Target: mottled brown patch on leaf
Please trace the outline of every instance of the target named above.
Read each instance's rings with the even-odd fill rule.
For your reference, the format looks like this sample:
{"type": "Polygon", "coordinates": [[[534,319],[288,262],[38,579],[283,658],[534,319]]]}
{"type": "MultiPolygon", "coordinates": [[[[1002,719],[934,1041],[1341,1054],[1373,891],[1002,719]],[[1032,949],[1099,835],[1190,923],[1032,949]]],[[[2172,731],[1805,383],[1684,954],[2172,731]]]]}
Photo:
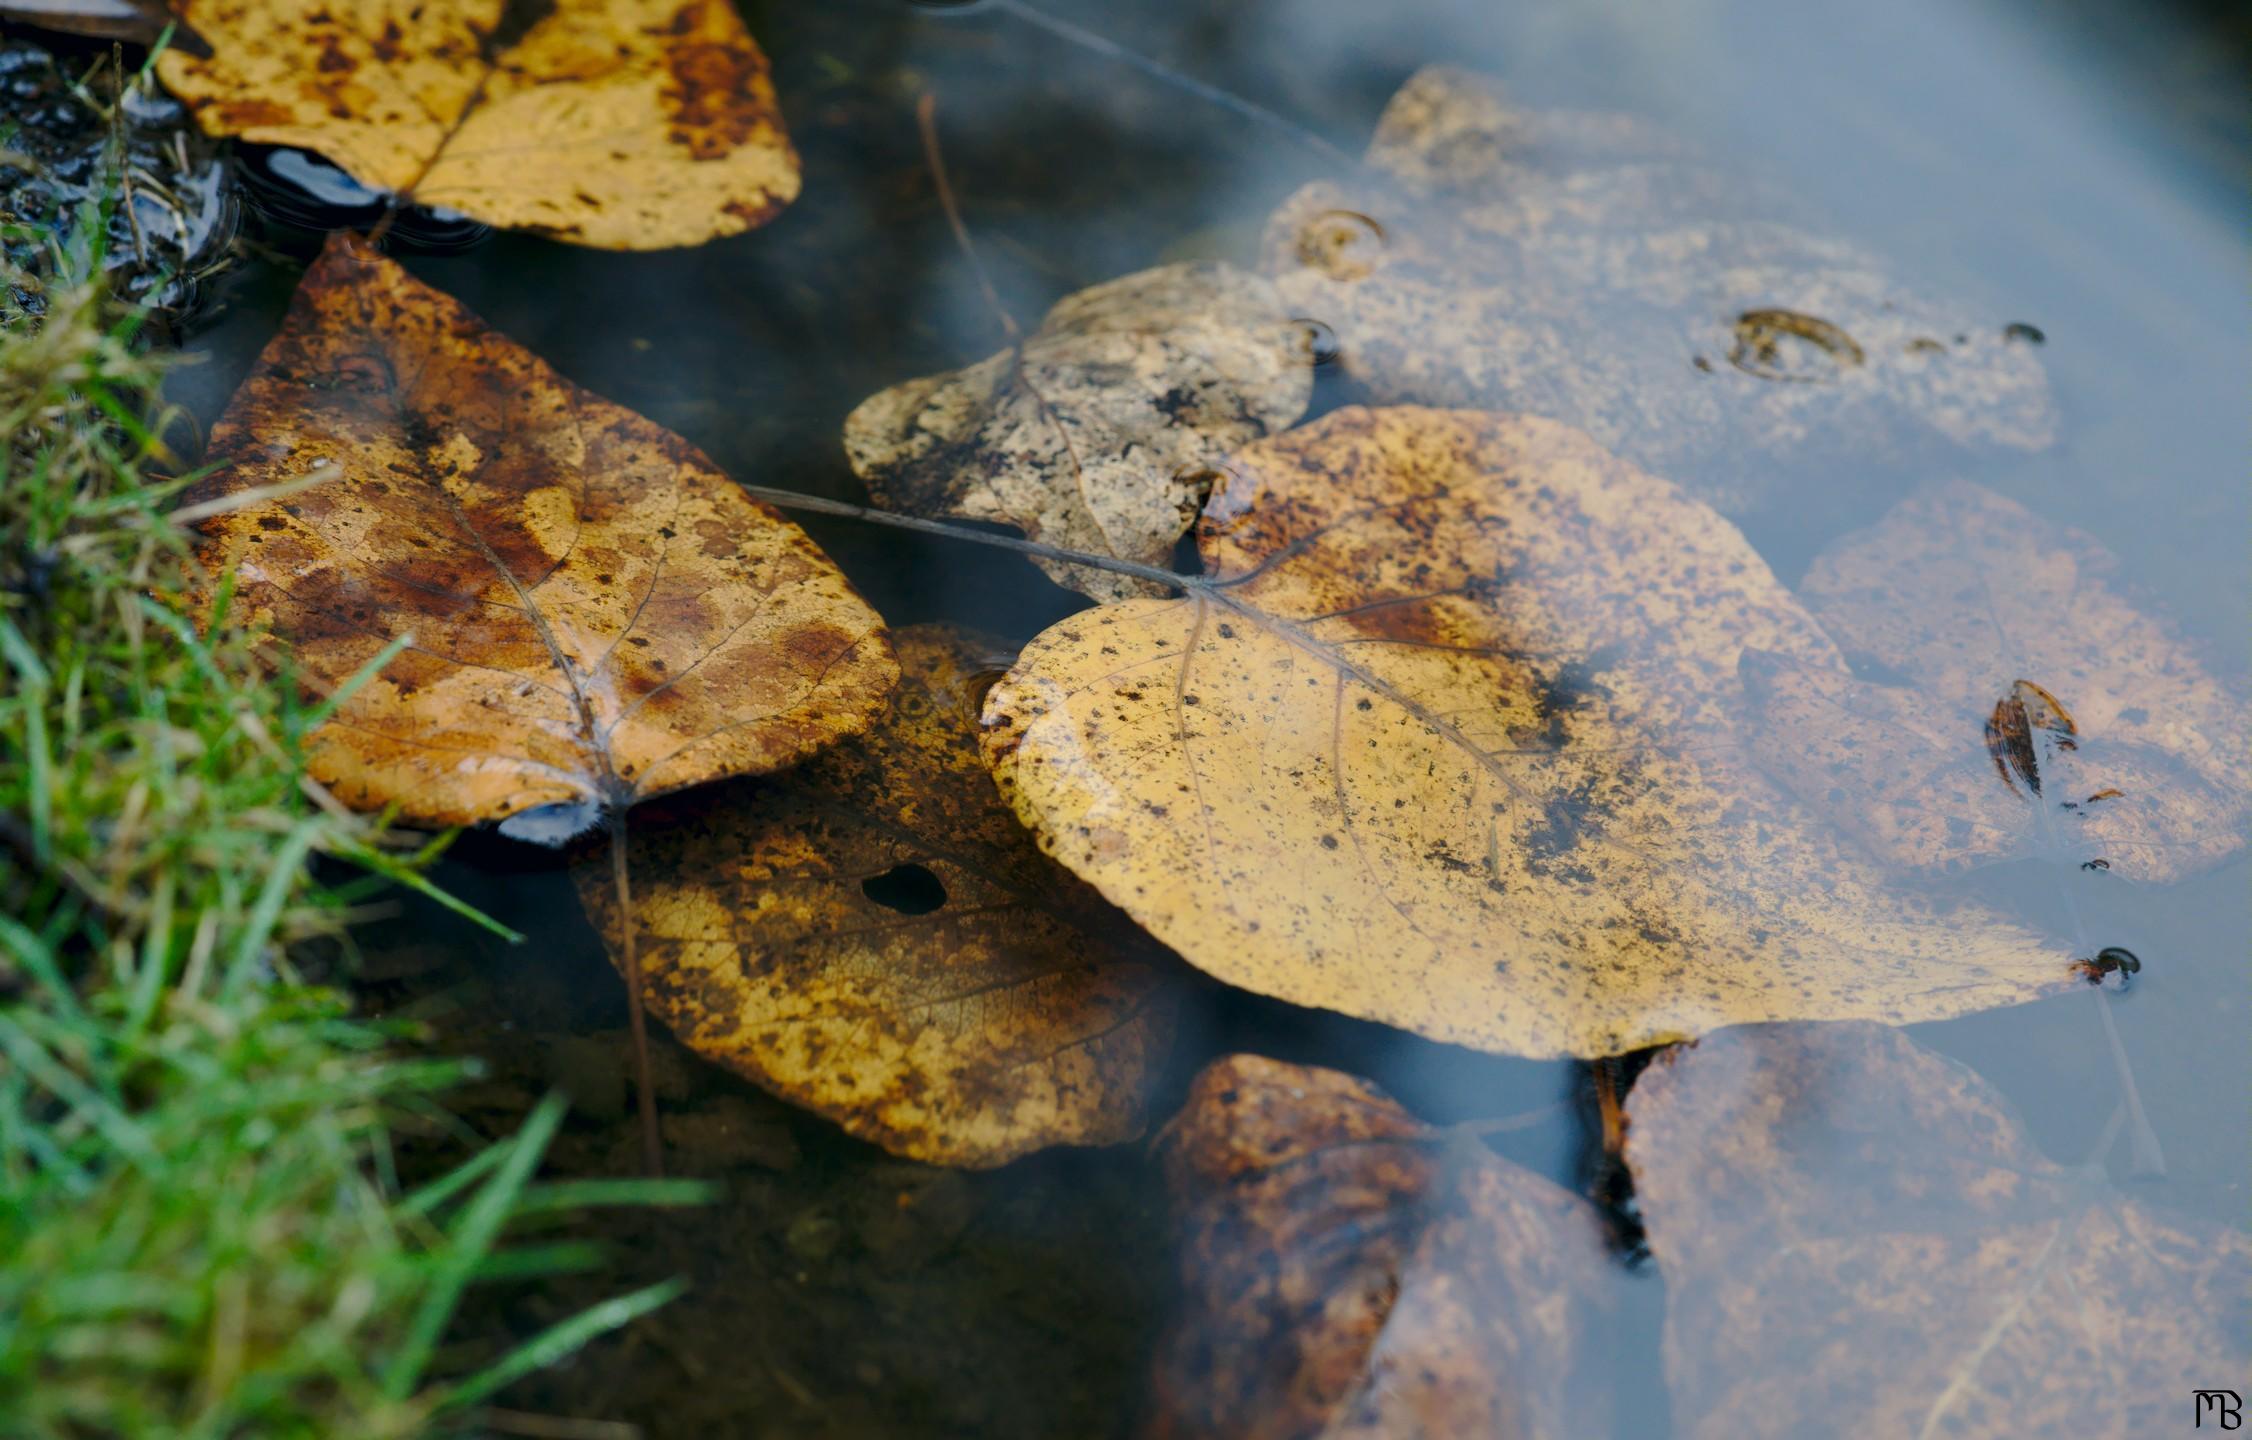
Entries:
{"type": "Polygon", "coordinates": [[[1603,1331],[1618,1281],[1590,1206],[1468,1139],[1446,1136],[1419,1123],[1373,1085],[1341,1073],[1235,1054],[1202,1071],[1161,1143],[1179,1236],[1180,1307],[1158,1352],[1149,1440],[1456,1440],[1536,1440],[1610,1433],[1608,1396],[1578,1366],[1593,1337],[1603,1331]]]}
{"type": "Polygon", "coordinates": [[[211,39],[216,53],[200,58],[172,49],[159,58],[160,75],[211,133],[318,151],[369,185],[509,228],[528,229],[598,249],[648,249],[693,244],[760,225],[796,195],[800,178],[764,58],[725,0],[428,0],[409,9],[391,0],[183,0],[181,17],[211,39]]]}
{"type": "Polygon", "coordinates": [[[1860,679],[1845,670],[1756,658],[1744,673],[1758,717],[1758,755],[1800,797],[1896,866],[1947,872],[2031,855],[2164,883],[2207,869],[2241,850],[2252,798],[2252,711],[2239,685],[2220,679],[2170,625],[2138,605],[2112,557],[2090,537],[2047,522],[2011,500],[1965,481],[1928,486],[1874,526],[1839,541],[1815,560],[1802,587],[1811,609],[1846,652],[1889,683],[1860,679]]]}
{"type": "Polygon", "coordinates": [[[1807,228],[1794,197],[1719,169],[1661,127],[1619,115],[1521,110],[1489,78],[1437,65],[1415,74],[1387,106],[1367,155],[1374,176],[1312,184],[1284,203],[1270,223],[1262,262],[1294,312],[1325,321],[1337,334],[1342,365],[1380,400],[1502,408],[1563,420],[1727,508],[1770,498],[1786,480],[1829,481],[1833,465],[1886,455],[1903,461],[1944,445],[2040,449],[2055,427],[2044,369],[2029,346],[2012,342],[2003,325],[1919,294],[1859,248],[1807,228]]]}
{"type": "Polygon", "coordinates": [[[1929,1019],[2032,998],[2068,984],[2064,950],[1975,903],[1944,910],[1898,889],[1763,774],[1741,743],[1738,658],[1752,648],[1835,669],[1843,662],[1736,529],[1710,509],[1551,420],[1405,407],[1344,410],[1236,453],[1198,533],[1207,582],[1179,601],[1129,600],[1074,617],[1036,638],[986,702],[987,762],[1042,845],[1191,962],[1229,984],[1490,1050],[1534,1055],[1619,1053],[1746,1020],[1801,1017],[1929,1019]]]}
{"type": "Polygon", "coordinates": [[[2193,1387],[2234,1384],[2252,1361],[2252,1242],[2236,1230],[2175,1220],[2117,1192],[2099,1172],[2056,1165],[2034,1148],[2007,1103],[1971,1071],[1877,1025],[1792,1025],[1734,1029],[1663,1058],[1640,1078],[1630,1097],[1627,1150],[1652,1254],[1666,1279],[1665,1365],[1678,1433],[1693,1440],[1781,1440],[1834,1432],[1842,1419],[1854,1434],[1984,1440],[2018,1436],[2125,1437],[2187,1432],[2193,1387]]]}
{"type": "MultiPolygon", "coordinates": [[[[1168,265],[1094,286],[1059,301],[1024,343],[967,369],[905,382],[866,400],[847,418],[844,441],[849,459],[881,505],[906,511],[1009,523],[1047,543],[1164,567],[1215,478],[1209,470],[1229,449],[1289,425],[1305,409],[1312,383],[1301,337],[1268,282],[1222,263],[1168,265]]],[[[1141,582],[1060,562],[1041,561],[1057,582],[1101,599],[1148,592],[1141,582]]]]}
{"type": "Polygon", "coordinates": [[[202,554],[212,572],[235,566],[238,610],[288,644],[294,671],[319,691],[343,685],[397,636],[410,647],[354,693],[312,739],[312,770],[355,808],[394,806],[418,824],[457,825],[504,819],[546,805],[591,813],[711,779],[778,769],[870,724],[897,675],[879,620],[802,531],[744,494],[678,437],[574,386],[460,306],[348,237],[335,237],[307,275],[282,326],[212,432],[214,475],[190,493],[197,502],[335,467],[337,478],[206,521],[202,554]],[[732,550],[717,555],[672,538],[710,524],[736,536],[732,550]]]}
{"type": "MultiPolygon", "coordinates": [[[[890,719],[772,782],[738,784],[644,812],[629,837],[645,1003],[694,1049],[891,1151],[935,1163],[989,1167],[1051,1144],[1114,1144],[1140,1134],[1146,1085],[1164,1057],[1177,977],[1123,916],[1042,854],[1000,800],[978,755],[974,727],[978,648],[939,626],[893,632],[904,674],[890,719]]],[[[578,872],[580,897],[617,954],[622,928],[606,867],[594,863],[578,872]]]]}

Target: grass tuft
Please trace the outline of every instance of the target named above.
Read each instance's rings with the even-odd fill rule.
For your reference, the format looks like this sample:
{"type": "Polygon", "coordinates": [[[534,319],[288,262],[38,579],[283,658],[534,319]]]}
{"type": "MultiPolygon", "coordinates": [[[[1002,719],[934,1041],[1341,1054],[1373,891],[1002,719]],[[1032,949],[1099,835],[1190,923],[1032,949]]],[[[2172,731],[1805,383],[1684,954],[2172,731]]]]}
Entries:
{"type": "Polygon", "coordinates": [[[305,772],[302,743],[323,712],[266,663],[221,596],[213,614],[183,617],[179,605],[192,547],[166,509],[191,476],[169,476],[171,419],[155,406],[163,364],[134,343],[139,313],[110,298],[93,245],[52,241],[35,274],[0,275],[0,294],[37,293],[40,314],[0,314],[0,1072],[0,1432],[16,1440],[122,1436],[414,1436],[475,1426],[475,1406],[505,1383],[670,1297],[669,1288],[637,1292],[569,1321],[472,1375],[452,1372],[441,1340],[467,1285],[586,1264],[584,1246],[503,1246],[511,1221],[579,1201],[688,1203],[696,1187],[625,1185],[579,1196],[532,1181],[560,1103],[420,1192],[403,1193],[390,1175],[390,1128],[404,1114],[430,1111],[462,1067],[406,1056],[399,1031],[354,1016],[340,993],[304,983],[294,956],[342,945],[367,884],[318,885],[308,863],[322,856],[428,891],[417,870],[432,855],[337,805],[305,772]]]}

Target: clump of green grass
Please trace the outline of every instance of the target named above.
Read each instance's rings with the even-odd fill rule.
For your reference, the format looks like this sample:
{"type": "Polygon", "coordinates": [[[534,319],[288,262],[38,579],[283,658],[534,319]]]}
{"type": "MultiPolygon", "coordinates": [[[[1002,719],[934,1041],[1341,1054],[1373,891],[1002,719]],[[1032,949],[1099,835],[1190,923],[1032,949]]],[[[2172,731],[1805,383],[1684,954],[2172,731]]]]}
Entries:
{"type": "Polygon", "coordinates": [[[667,1299],[663,1285],[620,1297],[466,1377],[449,1365],[439,1341],[467,1284],[587,1262],[581,1246],[500,1243],[512,1221],[592,1203],[693,1201],[697,1187],[644,1182],[539,1186],[531,1177],[561,1114],[556,1102],[434,1184],[403,1192],[388,1165],[391,1127],[411,1111],[430,1115],[460,1066],[414,1057],[334,991],[303,983],[295,957],[349,943],[348,924],[384,883],[428,888],[416,872],[425,857],[336,805],[305,774],[301,744],[324,711],[268,666],[226,608],[190,617],[178,608],[191,551],[171,502],[188,477],[166,478],[165,417],[152,409],[162,366],[134,344],[135,313],[107,296],[94,248],[56,243],[37,273],[0,277],[44,312],[0,314],[0,1258],[0,1432],[16,1440],[105,1436],[414,1436],[476,1425],[476,1406],[505,1383],[667,1299]],[[315,883],[315,857],[348,862],[360,878],[338,886],[315,883]]]}

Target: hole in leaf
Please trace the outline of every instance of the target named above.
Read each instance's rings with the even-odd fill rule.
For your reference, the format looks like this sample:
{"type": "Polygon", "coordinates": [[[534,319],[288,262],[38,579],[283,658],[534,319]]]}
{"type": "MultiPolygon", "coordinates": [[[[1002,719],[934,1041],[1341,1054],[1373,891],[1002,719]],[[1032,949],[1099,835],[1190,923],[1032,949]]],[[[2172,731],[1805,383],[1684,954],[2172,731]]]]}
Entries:
{"type": "Polygon", "coordinates": [[[942,907],[947,899],[947,891],[939,877],[922,864],[906,863],[864,880],[861,887],[865,895],[874,902],[907,915],[927,914],[942,907]]]}

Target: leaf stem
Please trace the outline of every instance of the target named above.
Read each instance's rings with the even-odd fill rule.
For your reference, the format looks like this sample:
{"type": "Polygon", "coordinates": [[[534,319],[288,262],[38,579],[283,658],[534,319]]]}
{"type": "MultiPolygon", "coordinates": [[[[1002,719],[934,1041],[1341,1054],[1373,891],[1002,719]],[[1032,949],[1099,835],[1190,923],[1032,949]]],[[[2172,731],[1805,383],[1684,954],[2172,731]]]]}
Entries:
{"type": "Polygon", "coordinates": [[[629,1023],[635,1058],[637,1099],[645,1172],[652,1177],[662,1177],[665,1171],[648,1046],[642,991],[642,972],[638,953],[637,924],[632,906],[627,849],[627,832],[623,808],[607,807],[608,839],[616,901],[619,909],[625,974],[629,1004],[629,1023]]]}
{"type": "Polygon", "coordinates": [[[1188,593],[1203,593],[1210,588],[1206,581],[1156,566],[992,533],[956,523],[897,513],[792,491],[745,484],[741,488],[752,497],[777,508],[832,515],[1008,550],[1034,557],[1056,560],[1141,579],[1188,593]]]}

